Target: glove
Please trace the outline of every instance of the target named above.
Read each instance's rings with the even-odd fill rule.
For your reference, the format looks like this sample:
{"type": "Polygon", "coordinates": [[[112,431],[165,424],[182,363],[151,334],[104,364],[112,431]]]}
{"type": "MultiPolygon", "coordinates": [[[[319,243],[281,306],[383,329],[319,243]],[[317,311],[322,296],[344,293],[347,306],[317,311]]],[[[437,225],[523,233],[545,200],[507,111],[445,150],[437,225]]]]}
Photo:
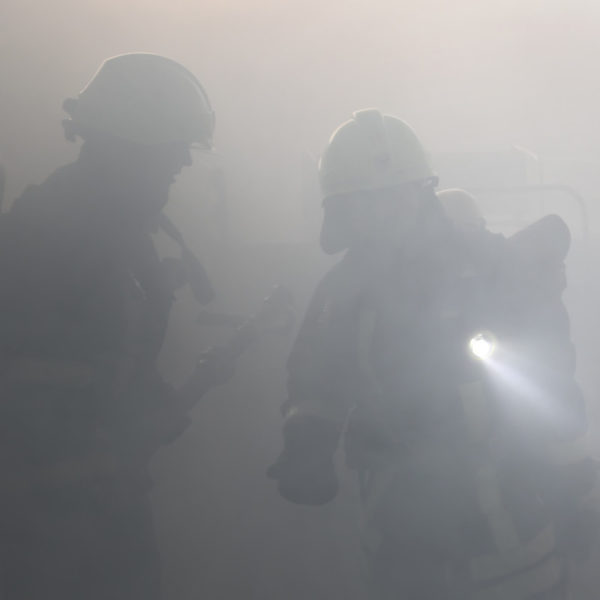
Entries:
{"type": "Polygon", "coordinates": [[[333,462],[333,457],[339,440],[339,428],[329,421],[315,416],[295,415],[287,419],[284,428],[284,449],[278,459],[267,471],[267,477],[277,480],[279,494],[287,500],[297,504],[319,506],[331,501],[336,495],[339,487],[333,462]]]}

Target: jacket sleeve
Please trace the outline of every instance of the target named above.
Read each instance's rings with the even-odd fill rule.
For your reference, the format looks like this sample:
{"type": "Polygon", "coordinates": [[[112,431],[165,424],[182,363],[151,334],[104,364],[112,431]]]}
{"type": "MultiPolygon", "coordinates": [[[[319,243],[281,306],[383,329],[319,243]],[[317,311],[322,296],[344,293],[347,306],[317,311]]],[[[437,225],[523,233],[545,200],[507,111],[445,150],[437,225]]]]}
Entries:
{"type": "Polygon", "coordinates": [[[356,344],[356,325],[351,302],[337,301],[335,288],[338,281],[338,272],[335,268],[319,284],[312,299],[288,360],[288,398],[283,407],[284,416],[299,415],[309,415],[325,419],[334,424],[341,430],[349,410],[356,402],[361,384],[357,367],[356,344]]]}
{"type": "Polygon", "coordinates": [[[319,285],[311,302],[288,361],[288,398],[283,407],[283,449],[277,460],[267,471],[267,475],[278,482],[278,491],[285,500],[304,505],[322,505],[336,497],[338,486],[333,460],[349,409],[355,400],[357,391],[354,355],[352,310],[344,303],[335,301],[346,296],[343,292],[339,295],[337,273],[335,268],[319,285]]]}

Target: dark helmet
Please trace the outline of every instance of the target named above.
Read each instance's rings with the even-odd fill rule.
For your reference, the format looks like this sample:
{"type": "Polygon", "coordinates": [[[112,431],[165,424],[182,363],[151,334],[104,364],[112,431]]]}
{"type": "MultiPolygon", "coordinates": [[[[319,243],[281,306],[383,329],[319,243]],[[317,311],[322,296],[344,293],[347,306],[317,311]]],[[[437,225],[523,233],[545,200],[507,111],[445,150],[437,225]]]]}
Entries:
{"type": "Polygon", "coordinates": [[[128,53],[107,59],[77,97],[65,100],[63,107],[70,117],[65,123],[66,133],[84,135],[89,132],[96,132],[141,144],[149,145],[178,142],[203,144],[210,148],[215,121],[215,117],[206,93],[197,78],[178,62],[159,55],[148,53],[128,53]]]}

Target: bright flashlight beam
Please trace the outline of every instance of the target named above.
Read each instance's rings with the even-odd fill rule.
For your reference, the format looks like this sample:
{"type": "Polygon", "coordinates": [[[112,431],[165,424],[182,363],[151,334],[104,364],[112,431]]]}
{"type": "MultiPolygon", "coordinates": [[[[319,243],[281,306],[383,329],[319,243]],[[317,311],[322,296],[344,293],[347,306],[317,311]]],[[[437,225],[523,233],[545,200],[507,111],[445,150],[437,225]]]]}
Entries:
{"type": "Polygon", "coordinates": [[[469,348],[473,356],[481,360],[489,359],[493,355],[495,348],[495,342],[493,338],[490,334],[482,333],[477,333],[469,342],[469,348]]]}
{"type": "Polygon", "coordinates": [[[522,354],[517,354],[509,351],[504,347],[497,348],[499,356],[493,356],[486,360],[485,364],[499,398],[502,398],[504,407],[518,415],[521,421],[539,425],[558,427],[564,427],[573,418],[550,389],[541,387],[537,381],[528,376],[528,369],[532,367],[526,363],[522,354]]]}

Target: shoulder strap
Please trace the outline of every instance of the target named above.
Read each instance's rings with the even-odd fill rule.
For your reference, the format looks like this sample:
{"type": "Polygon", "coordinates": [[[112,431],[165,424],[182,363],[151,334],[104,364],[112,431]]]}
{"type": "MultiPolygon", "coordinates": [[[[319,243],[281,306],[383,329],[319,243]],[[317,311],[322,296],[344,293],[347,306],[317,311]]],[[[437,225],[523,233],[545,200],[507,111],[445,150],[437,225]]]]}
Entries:
{"type": "Polygon", "coordinates": [[[202,305],[207,304],[214,299],[215,294],[207,273],[202,264],[189,248],[185,240],[180,232],[170,219],[164,213],[160,213],[158,221],[159,227],[180,247],[182,255],[181,258],[187,280],[197,301],[202,305]]]}

